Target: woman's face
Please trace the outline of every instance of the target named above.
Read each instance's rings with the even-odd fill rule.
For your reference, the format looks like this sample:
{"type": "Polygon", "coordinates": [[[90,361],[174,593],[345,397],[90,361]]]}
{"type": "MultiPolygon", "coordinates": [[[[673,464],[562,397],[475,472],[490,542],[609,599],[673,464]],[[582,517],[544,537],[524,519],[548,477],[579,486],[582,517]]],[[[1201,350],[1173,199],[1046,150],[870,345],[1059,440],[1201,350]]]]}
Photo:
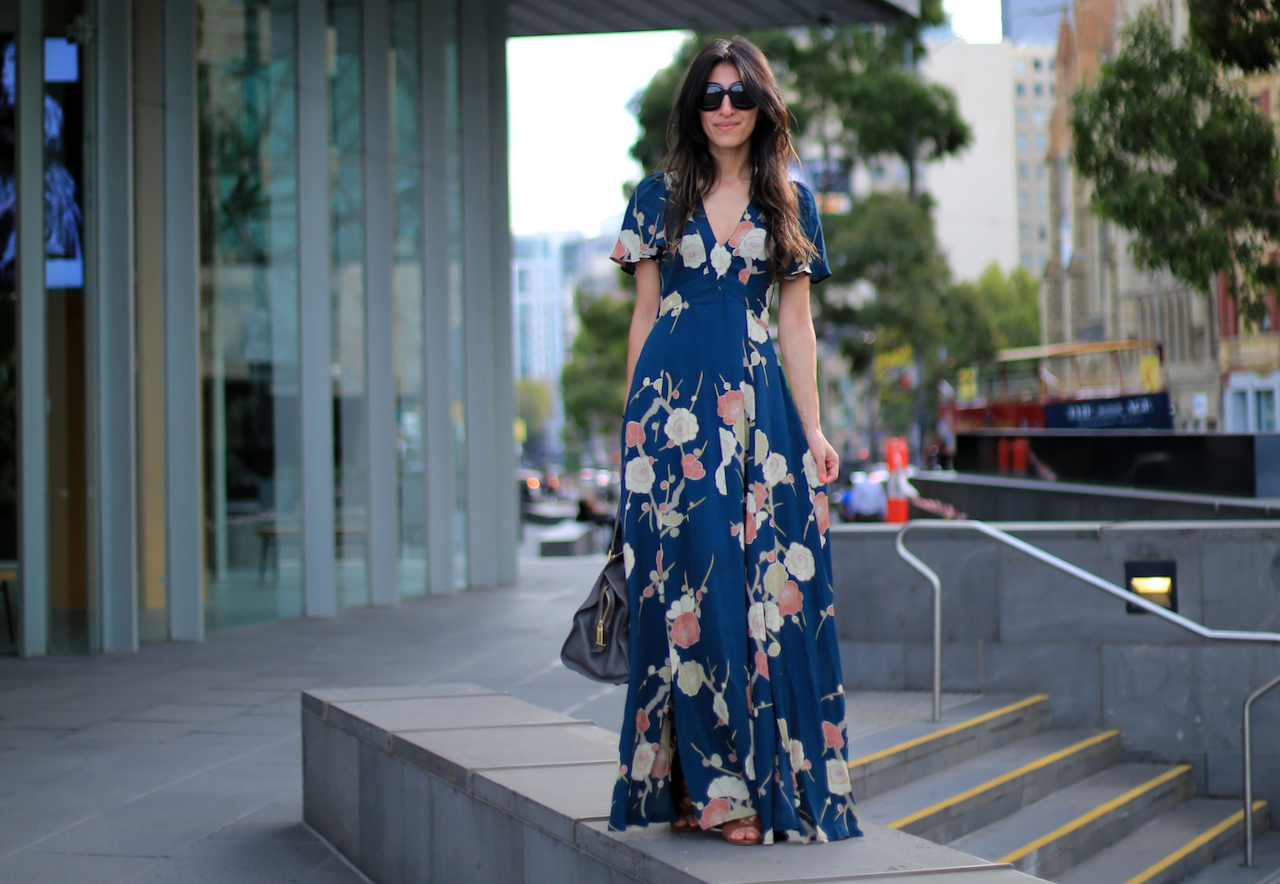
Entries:
{"type": "Polygon", "coordinates": [[[710,144],[721,149],[735,149],[748,142],[755,127],[759,111],[758,106],[744,111],[733,107],[728,96],[728,88],[741,80],[738,69],[729,63],[721,62],[712,70],[707,84],[718,83],[724,90],[719,107],[713,111],[700,111],[702,126],[710,144]]]}

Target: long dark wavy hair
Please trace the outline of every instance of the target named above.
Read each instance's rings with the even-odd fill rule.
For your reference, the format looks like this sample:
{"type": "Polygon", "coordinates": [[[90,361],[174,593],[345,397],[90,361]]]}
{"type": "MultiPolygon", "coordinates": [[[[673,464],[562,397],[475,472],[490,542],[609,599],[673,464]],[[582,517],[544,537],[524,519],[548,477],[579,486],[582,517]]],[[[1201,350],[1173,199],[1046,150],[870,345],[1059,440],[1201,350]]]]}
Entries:
{"type": "Polygon", "coordinates": [[[815,248],[799,226],[797,189],[788,176],[788,162],[796,156],[790,135],[788,113],[776,79],[765,56],[753,43],[740,36],[731,40],[717,39],[702,50],[692,61],[673,104],[668,129],[668,151],[661,168],[669,174],[665,224],[669,240],[681,236],[687,218],[700,206],[700,201],[708,195],[716,179],[716,163],[709,150],[698,104],[714,67],[721,62],[737,67],[744,90],[755,102],[759,111],[751,140],[751,192],[770,234],[769,269],[776,280],[793,259],[803,263],[815,256],[815,248]]]}

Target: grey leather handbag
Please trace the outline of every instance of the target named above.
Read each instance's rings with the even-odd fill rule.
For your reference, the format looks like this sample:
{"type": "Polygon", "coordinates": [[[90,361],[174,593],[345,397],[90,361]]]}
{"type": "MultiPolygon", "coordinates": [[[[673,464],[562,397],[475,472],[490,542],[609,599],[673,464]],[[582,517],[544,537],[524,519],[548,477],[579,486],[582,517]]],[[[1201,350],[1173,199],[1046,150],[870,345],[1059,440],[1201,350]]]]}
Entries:
{"type": "Polygon", "coordinates": [[[615,523],[606,564],[585,601],[574,615],[571,630],[561,650],[561,660],[566,667],[596,681],[621,685],[629,680],[629,614],[624,557],[622,552],[621,521],[620,517],[615,523]]]}

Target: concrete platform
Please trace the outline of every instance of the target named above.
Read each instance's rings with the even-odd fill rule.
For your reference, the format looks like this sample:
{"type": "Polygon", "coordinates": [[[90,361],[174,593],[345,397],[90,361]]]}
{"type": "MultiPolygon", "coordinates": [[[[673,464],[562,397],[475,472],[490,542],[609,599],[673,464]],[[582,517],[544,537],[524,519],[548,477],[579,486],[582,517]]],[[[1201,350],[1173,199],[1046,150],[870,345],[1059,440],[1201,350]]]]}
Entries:
{"type": "Polygon", "coordinates": [[[666,824],[619,834],[607,831],[610,794],[616,774],[616,734],[473,684],[437,684],[419,688],[315,690],[302,693],[304,820],[376,884],[423,882],[518,884],[522,882],[641,882],[663,884],[890,881],[917,884],[1015,884],[1039,880],[1015,871],[880,825],[864,823],[865,837],[826,845],[802,845],[798,839],[770,847],[742,848],[726,844],[715,833],[673,833],[666,824]]]}

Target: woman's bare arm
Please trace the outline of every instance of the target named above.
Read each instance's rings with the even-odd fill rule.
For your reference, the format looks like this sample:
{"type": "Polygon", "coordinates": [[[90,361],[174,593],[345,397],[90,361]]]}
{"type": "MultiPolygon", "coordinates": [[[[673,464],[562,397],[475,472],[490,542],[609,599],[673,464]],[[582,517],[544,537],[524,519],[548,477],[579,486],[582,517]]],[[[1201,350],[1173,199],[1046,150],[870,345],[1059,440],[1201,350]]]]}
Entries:
{"type": "Polygon", "coordinates": [[[838,474],[839,460],[837,453],[825,438],[820,426],[819,401],[816,377],[816,341],[810,308],[810,276],[801,273],[796,279],[782,280],[780,287],[778,313],[779,347],[789,386],[812,455],[818,467],[819,479],[824,482],[834,481],[838,474]]]}
{"type": "Polygon", "coordinates": [[[660,300],[660,278],[658,264],[653,259],[642,259],[636,265],[636,299],[628,339],[626,383],[629,397],[635,368],[640,352],[657,317],[660,300]]]}

